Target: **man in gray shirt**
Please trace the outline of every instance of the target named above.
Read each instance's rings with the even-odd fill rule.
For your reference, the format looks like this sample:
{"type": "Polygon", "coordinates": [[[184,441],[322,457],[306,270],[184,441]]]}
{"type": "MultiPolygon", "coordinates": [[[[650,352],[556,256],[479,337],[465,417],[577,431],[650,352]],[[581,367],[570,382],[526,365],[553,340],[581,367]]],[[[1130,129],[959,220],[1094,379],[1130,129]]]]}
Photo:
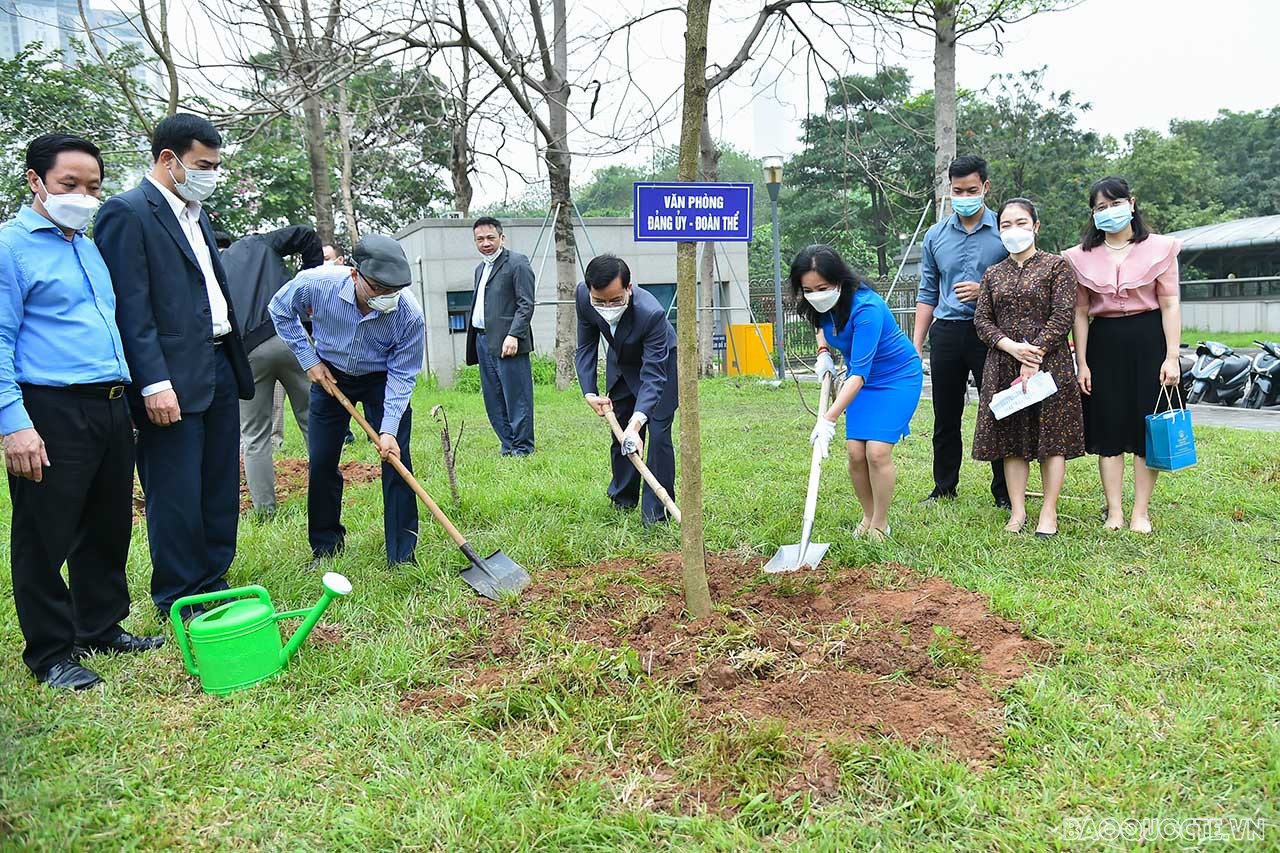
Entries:
{"type": "Polygon", "coordinates": [[[475,269],[473,307],[468,317],[466,365],[479,364],[482,392],[488,417],[500,441],[502,456],[526,456],[534,452],[533,389],[530,356],[533,348],[531,323],[534,307],[534,275],[528,258],[505,248],[505,239],[500,221],[491,217],[482,217],[473,224],[473,236],[484,261],[475,269]]]}

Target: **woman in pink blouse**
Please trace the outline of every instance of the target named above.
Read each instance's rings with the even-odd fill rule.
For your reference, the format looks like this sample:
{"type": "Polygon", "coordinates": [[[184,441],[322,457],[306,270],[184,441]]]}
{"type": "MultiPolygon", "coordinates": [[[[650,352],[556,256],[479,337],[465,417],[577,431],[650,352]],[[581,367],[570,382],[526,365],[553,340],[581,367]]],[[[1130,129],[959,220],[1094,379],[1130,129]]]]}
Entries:
{"type": "Polygon", "coordinates": [[[1086,449],[1099,456],[1099,469],[1107,504],[1105,525],[1110,530],[1124,526],[1123,505],[1124,453],[1133,454],[1135,493],[1129,529],[1150,534],[1149,504],[1157,474],[1145,465],[1145,416],[1157,409],[1161,385],[1175,385],[1179,378],[1178,354],[1181,331],[1177,256],[1182,244],[1174,238],[1151,233],[1143,221],[1129,187],[1123,179],[1110,177],[1094,182],[1089,195],[1092,215],[1080,245],[1063,252],[1078,281],[1074,328],[1078,381],[1083,394],[1086,449]]]}

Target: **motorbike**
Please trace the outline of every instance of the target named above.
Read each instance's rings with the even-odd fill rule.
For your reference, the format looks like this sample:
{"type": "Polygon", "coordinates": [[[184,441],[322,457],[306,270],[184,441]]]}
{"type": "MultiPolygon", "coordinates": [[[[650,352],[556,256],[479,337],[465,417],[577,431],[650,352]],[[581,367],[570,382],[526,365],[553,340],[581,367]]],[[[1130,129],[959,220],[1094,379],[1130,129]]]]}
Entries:
{"type": "Polygon", "coordinates": [[[1193,370],[1196,360],[1190,351],[1190,344],[1180,343],[1179,361],[1180,375],[1178,386],[1184,400],[1188,398],[1194,381],[1193,370]]]}
{"type": "Polygon", "coordinates": [[[1262,350],[1255,355],[1251,363],[1251,386],[1242,405],[1246,408],[1256,409],[1280,403],[1280,343],[1254,340],[1262,350]]]}
{"type": "Polygon", "coordinates": [[[1248,357],[1236,354],[1231,347],[1216,341],[1200,341],[1196,351],[1197,357],[1192,370],[1193,380],[1191,389],[1187,396],[1187,403],[1218,403],[1230,407],[1243,398],[1249,389],[1251,361],[1248,357]]]}

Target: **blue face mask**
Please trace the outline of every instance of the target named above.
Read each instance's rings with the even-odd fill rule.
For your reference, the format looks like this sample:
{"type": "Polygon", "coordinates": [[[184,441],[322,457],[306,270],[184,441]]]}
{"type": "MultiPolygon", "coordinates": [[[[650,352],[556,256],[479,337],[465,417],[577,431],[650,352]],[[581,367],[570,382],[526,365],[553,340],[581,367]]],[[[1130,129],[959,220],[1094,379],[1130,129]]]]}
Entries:
{"type": "Polygon", "coordinates": [[[1132,208],[1130,202],[1125,202],[1094,213],[1093,217],[1095,226],[1102,231],[1113,234],[1122,231],[1132,220],[1132,208]]]}
{"type": "Polygon", "coordinates": [[[953,210],[962,217],[972,216],[982,209],[984,202],[984,196],[980,196],[973,197],[952,197],[951,202],[953,210]]]}

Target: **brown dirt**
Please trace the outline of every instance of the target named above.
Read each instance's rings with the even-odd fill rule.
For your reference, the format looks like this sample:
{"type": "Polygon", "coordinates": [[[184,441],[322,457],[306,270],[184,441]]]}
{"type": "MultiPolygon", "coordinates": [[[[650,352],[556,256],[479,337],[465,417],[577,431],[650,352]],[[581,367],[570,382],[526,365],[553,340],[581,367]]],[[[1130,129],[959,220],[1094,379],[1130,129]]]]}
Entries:
{"type": "MultiPolygon", "coordinates": [[[[636,652],[645,675],[675,684],[697,697],[692,713],[709,729],[729,730],[735,721],[778,721],[798,740],[798,772],[773,791],[782,798],[799,790],[818,797],[835,790],[840,773],[824,746],[833,741],[890,736],[911,744],[940,741],[952,755],[979,769],[999,755],[1004,707],[997,691],[1052,656],[1049,644],[1025,636],[1018,624],[991,613],[987,597],[958,587],[939,577],[923,577],[898,563],[769,577],[759,571],[764,560],[728,553],[708,555],[707,567],[712,597],[719,609],[705,620],[690,620],[682,602],[679,554],[666,554],[647,564],[615,559],[577,570],[541,572],[523,595],[521,604],[567,616],[567,638],[611,649],[628,647],[636,652]]],[[[520,643],[529,618],[520,612],[491,606],[488,642],[453,663],[461,670],[453,687],[406,693],[400,704],[403,711],[457,715],[477,696],[503,691],[505,677],[515,681],[526,659],[520,643]]],[[[693,788],[676,789],[670,796],[713,806],[726,794],[727,783],[703,779],[693,788]]],[[[624,763],[610,772],[645,775],[658,782],[673,770],[624,763]]],[[[599,763],[585,759],[588,774],[599,763]]]]}
{"type": "MultiPolygon", "coordinates": [[[[276,458],[275,463],[277,501],[281,503],[293,496],[307,493],[308,460],[295,458],[276,458]]],[[[381,465],[355,461],[347,461],[338,465],[346,485],[367,483],[381,479],[381,465]]],[[[242,513],[251,510],[252,504],[244,474],[243,461],[240,463],[240,507],[242,513]]],[[[145,503],[140,483],[135,479],[133,498],[135,515],[145,516],[145,503]]]]}

